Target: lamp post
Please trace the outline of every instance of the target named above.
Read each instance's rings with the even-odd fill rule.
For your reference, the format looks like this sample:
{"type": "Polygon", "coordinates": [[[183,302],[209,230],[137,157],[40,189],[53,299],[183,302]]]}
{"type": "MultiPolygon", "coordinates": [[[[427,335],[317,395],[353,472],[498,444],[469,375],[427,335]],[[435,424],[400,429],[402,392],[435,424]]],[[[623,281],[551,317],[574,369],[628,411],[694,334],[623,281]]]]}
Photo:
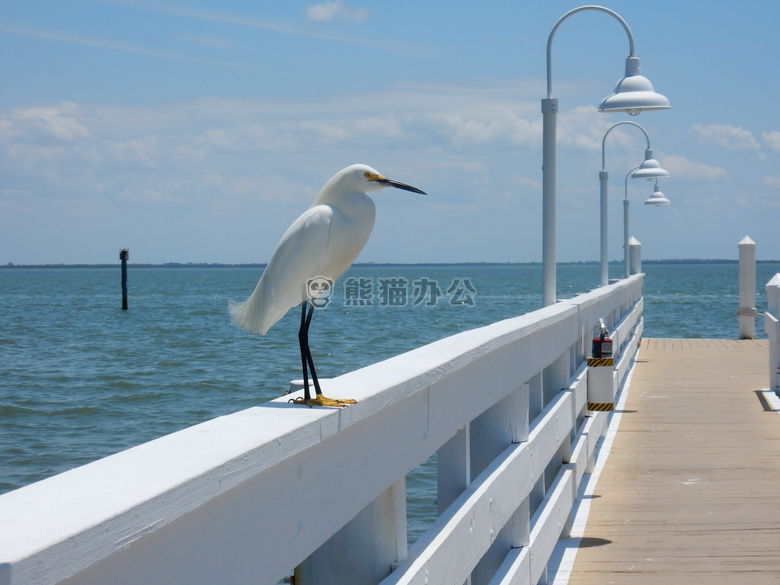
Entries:
{"type": "Polygon", "coordinates": [[[618,81],[614,92],[600,103],[599,111],[621,111],[636,115],[643,110],[666,109],[670,108],[668,99],[654,91],[649,81],[640,74],[639,58],[635,56],[633,36],[626,22],[614,11],[598,6],[583,6],[569,11],[560,18],[553,28],[549,36],[547,46],[547,97],[542,100],[541,108],[543,115],[543,305],[547,306],[556,303],[556,131],[558,100],[552,97],[552,79],[551,72],[552,41],[559,26],[569,17],[576,13],[588,10],[601,11],[617,19],[626,32],[629,42],[629,55],[626,61],[625,76],[618,81]]]}
{"type": "Polygon", "coordinates": [[[658,179],[670,176],[668,171],[664,170],[653,157],[649,136],[643,127],[635,122],[627,121],[621,121],[610,127],[605,134],[602,141],[602,169],[599,174],[600,184],[600,205],[601,213],[600,228],[601,286],[606,286],[608,282],[608,174],[605,163],[605,147],[607,137],[612,130],[619,126],[627,124],[639,128],[645,136],[647,143],[647,147],[645,151],[645,159],[630,176],[634,178],[658,179]]]}
{"type": "MultiPolygon", "coordinates": [[[[628,178],[641,167],[635,167],[628,172],[625,178],[624,215],[624,251],[625,277],[630,276],[630,271],[629,218],[628,178]]],[[[654,205],[656,206],[669,205],[670,201],[660,192],[657,179],[656,180],[654,193],[649,199],[644,202],[645,205],[654,205]]]]}

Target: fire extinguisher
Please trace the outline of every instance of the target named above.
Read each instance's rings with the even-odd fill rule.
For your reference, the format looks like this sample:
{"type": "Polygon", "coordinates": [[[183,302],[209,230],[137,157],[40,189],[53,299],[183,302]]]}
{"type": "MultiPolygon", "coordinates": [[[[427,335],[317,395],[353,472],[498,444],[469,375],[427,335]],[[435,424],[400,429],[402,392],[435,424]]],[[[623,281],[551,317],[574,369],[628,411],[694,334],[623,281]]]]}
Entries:
{"type": "Polygon", "coordinates": [[[595,335],[592,341],[592,358],[605,358],[612,357],[613,353],[612,346],[612,339],[608,337],[609,333],[603,319],[600,318],[596,328],[595,335]]]}

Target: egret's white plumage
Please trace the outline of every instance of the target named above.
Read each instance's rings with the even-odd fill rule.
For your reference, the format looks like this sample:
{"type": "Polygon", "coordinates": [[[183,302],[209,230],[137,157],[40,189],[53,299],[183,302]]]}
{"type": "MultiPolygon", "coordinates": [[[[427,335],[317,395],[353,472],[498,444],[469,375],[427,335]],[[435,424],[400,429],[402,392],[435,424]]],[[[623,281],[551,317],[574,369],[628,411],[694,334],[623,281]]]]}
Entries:
{"type": "Polygon", "coordinates": [[[374,225],[375,215],[375,203],[366,193],[390,186],[421,193],[419,189],[387,179],[367,165],[353,165],[342,170],[326,183],[309,209],[296,219],[283,236],[272,255],[262,276],[253,293],[245,302],[232,304],[230,309],[234,323],[245,329],[263,334],[292,308],[308,300],[306,281],[320,275],[335,281],[350,267],[366,243],[374,225]]]}
{"type": "Polygon", "coordinates": [[[307,282],[318,277],[324,277],[334,282],[349,268],[364,246],[373,228],[375,217],[375,204],[366,193],[390,186],[423,194],[421,190],[386,178],[367,165],[353,165],[339,172],[325,184],[310,208],[294,221],[277,245],[255,290],[245,302],[231,304],[230,309],[234,323],[248,330],[264,334],[294,306],[302,304],[301,323],[298,336],[300,345],[305,397],[294,399],[297,404],[343,407],[356,402],[348,399],[331,399],[322,395],[308,341],[308,331],[313,314],[314,300],[309,298],[307,282]],[[316,390],[316,398],[312,398],[309,390],[308,371],[316,390]]]}

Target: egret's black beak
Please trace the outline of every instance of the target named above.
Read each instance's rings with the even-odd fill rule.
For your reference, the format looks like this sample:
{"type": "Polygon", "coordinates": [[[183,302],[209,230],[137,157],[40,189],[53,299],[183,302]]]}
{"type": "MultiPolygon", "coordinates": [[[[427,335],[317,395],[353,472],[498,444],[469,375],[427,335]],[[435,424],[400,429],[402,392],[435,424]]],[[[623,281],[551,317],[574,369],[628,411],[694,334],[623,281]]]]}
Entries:
{"type": "Polygon", "coordinates": [[[404,183],[390,179],[384,178],[378,180],[380,183],[400,189],[420,194],[427,195],[424,191],[404,183]]]}

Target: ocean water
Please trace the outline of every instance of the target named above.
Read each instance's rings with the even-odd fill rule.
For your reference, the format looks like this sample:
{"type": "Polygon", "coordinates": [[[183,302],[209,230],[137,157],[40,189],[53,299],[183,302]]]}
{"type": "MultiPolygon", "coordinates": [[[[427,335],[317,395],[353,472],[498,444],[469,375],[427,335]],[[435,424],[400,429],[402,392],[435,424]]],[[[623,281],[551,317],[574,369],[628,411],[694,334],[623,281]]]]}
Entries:
{"type": "MultiPolygon", "coordinates": [[[[129,311],[121,311],[120,268],[0,268],[0,494],[211,418],[255,406],[285,393],[291,379],[301,378],[297,333],[299,313],[293,309],[263,337],[239,330],[230,323],[228,303],[250,295],[263,268],[241,267],[135,267],[129,264],[129,311]]],[[[355,266],[335,285],[327,307],[315,313],[309,340],[321,378],[333,377],[463,331],[541,308],[541,266],[501,265],[384,266],[355,266]]],[[[738,265],[730,264],[645,264],[645,337],[735,338],[737,334],[738,265]]],[[[434,516],[435,463],[419,467],[408,479],[410,540],[419,535],[434,516]]],[[[565,298],[596,288],[600,277],[598,265],[562,265],[558,271],[558,297],[565,298]]],[[[780,263],[757,264],[756,305],[760,313],[766,308],[765,283],[780,270],[780,263]]],[[[622,270],[617,264],[610,269],[617,278],[622,270]]],[[[760,317],[757,336],[765,337],[760,317]]]]}

